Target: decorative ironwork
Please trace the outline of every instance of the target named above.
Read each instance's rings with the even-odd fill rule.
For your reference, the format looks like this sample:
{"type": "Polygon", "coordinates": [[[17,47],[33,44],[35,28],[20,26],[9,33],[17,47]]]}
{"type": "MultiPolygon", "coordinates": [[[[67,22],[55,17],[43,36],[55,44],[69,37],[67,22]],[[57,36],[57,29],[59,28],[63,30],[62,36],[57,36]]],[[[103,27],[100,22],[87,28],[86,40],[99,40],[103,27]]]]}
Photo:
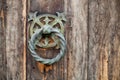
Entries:
{"type": "MultiPolygon", "coordinates": [[[[63,35],[64,31],[64,27],[63,22],[67,21],[66,20],[65,15],[64,17],[64,13],[55,12],[57,13],[57,17],[56,15],[47,14],[37,15],[39,13],[37,12],[33,13],[29,13],[29,16],[28,21],[31,23],[30,28],[30,37],[33,35],[36,29],[40,29],[40,28],[48,26],[50,27],[57,28],[63,35]]],[[[58,50],[59,46],[59,39],[53,34],[47,35],[47,32],[45,36],[44,34],[44,38],[42,37],[41,36],[38,40],[40,41],[37,41],[37,46],[44,48],[47,48],[56,47],[58,50]]]]}
{"type": "Polygon", "coordinates": [[[28,45],[30,52],[31,50],[31,55],[33,56],[35,60],[40,62],[44,64],[48,64],[49,65],[54,63],[60,60],[63,55],[65,54],[66,46],[66,41],[63,34],[64,32],[64,28],[63,21],[66,21],[65,17],[63,13],[58,13],[57,11],[57,16],[49,14],[37,15],[37,12],[33,13],[30,13],[29,16],[28,21],[30,22],[31,20],[30,33],[30,40],[28,45]],[[60,47],[60,53],[55,57],[51,59],[45,59],[39,56],[38,55],[36,51],[34,50],[38,49],[35,47],[38,46],[42,48],[46,48],[57,47],[55,46],[60,47]],[[53,43],[51,43],[51,40],[53,40],[53,43]]]}

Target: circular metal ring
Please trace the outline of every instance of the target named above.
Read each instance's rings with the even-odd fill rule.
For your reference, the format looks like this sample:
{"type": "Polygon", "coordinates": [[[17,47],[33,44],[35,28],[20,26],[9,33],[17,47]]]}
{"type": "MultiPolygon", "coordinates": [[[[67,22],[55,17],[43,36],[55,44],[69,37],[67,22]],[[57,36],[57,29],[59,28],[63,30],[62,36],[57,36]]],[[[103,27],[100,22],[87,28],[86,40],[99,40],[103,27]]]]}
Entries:
{"type": "Polygon", "coordinates": [[[35,46],[35,41],[37,37],[41,37],[43,33],[44,28],[45,29],[43,26],[43,28],[36,30],[34,34],[32,35],[28,45],[29,47],[30,52],[31,50],[31,55],[33,56],[35,60],[40,62],[44,64],[50,65],[54,63],[59,61],[61,58],[62,57],[64,56],[66,48],[66,41],[63,34],[61,33],[60,32],[58,29],[51,28],[50,31],[50,33],[54,33],[60,40],[60,53],[55,57],[51,59],[45,59],[39,56],[38,55],[36,51],[35,50],[36,44],[35,46]]]}

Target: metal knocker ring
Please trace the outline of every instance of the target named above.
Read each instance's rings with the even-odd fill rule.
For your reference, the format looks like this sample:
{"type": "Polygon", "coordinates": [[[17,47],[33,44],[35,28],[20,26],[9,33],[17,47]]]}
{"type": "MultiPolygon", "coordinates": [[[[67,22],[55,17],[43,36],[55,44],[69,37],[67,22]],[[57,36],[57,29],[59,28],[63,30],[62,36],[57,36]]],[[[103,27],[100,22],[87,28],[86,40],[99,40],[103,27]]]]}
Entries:
{"type": "Polygon", "coordinates": [[[31,50],[31,55],[33,56],[35,60],[40,62],[44,64],[50,65],[54,63],[59,61],[61,58],[62,57],[64,56],[66,48],[66,41],[63,34],[60,32],[60,30],[47,26],[46,27],[42,27],[42,28],[36,30],[34,34],[32,35],[28,45],[29,47],[30,52],[31,50]],[[49,34],[52,33],[54,34],[59,38],[60,42],[60,53],[55,57],[51,59],[45,59],[39,56],[38,55],[36,51],[35,52],[36,46],[36,40],[38,37],[42,37],[42,34],[49,34]]]}

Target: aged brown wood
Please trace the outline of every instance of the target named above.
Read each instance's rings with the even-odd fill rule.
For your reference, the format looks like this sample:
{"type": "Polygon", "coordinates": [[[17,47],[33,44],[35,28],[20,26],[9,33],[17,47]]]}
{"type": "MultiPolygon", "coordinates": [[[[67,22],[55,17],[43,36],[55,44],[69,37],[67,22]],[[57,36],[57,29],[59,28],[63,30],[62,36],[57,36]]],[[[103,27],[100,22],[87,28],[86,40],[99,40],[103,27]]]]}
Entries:
{"type": "MultiPolygon", "coordinates": [[[[120,0],[0,0],[0,80],[120,80],[120,25],[120,0]],[[33,12],[37,10],[40,14],[47,13],[55,14],[55,12],[65,12],[66,18],[67,16],[67,21],[65,25],[65,37],[67,41],[67,51],[65,56],[58,62],[50,66],[44,65],[39,63],[34,60],[32,56],[31,56],[26,44],[29,39],[28,31],[29,27],[29,23],[26,27],[26,16],[29,12],[33,12]],[[27,13],[26,11],[27,8],[27,13]],[[27,62],[26,60],[27,57],[27,62]],[[26,70],[27,67],[27,72],[26,70]]],[[[60,50],[51,49],[47,50],[45,49],[41,49],[43,50],[38,50],[43,54],[39,54],[46,58],[51,58],[55,56],[56,56],[59,51],[60,50]]]]}
{"type": "Polygon", "coordinates": [[[87,53],[88,45],[88,36],[87,25],[88,11],[87,13],[88,9],[88,0],[64,0],[65,2],[65,10],[68,16],[68,26],[66,30],[67,39],[68,43],[67,42],[68,48],[68,63],[67,61],[68,67],[68,76],[67,80],[87,80],[87,59],[88,51],[87,53]]]}
{"type": "Polygon", "coordinates": [[[5,12],[4,5],[6,4],[5,1],[1,0],[0,1],[0,80],[6,80],[6,64],[5,66],[6,60],[5,47],[6,46],[5,37],[5,22],[4,24],[5,18],[5,12]]]}
{"type": "Polygon", "coordinates": [[[89,24],[88,22],[89,30],[89,50],[88,67],[88,80],[119,80],[120,78],[120,44],[120,10],[120,1],[118,0],[89,0],[89,24]]]}
{"type": "MultiPolygon", "coordinates": [[[[65,61],[64,62],[65,58],[64,60],[65,57],[57,63],[56,63],[51,66],[44,65],[37,62],[36,63],[32,56],[29,54],[27,56],[27,80],[66,80],[67,70],[67,67],[63,67],[67,65],[67,64],[64,63],[65,61]],[[66,72],[64,72],[65,70],[66,72]]],[[[57,12],[63,12],[64,6],[63,0],[43,0],[45,1],[41,0],[28,0],[28,12],[32,12],[39,11],[40,14],[46,13],[55,14],[57,12]]],[[[56,56],[59,51],[54,49],[43,49],[45,50],[41,50],[39,51],[40,55],[46,58],[51,58],[56,56]]],[[[29,24],[27,30],[29,33],[29,24]]],[[[29,41],[29,37],[28,35],[28,39],[29,41]]],[[[29,53],[29,51],[27,52],[29,53]]]]}
{"type": "Polygon", "coordinates": [[[26,22],[25,20],[26,14],[25,16],[26,12],[24,14],[26,3],[24,6],[25,0],[21,1],[23,0],[11,0],[13,1],[5,0],[0,0],[0,80],[21,80],[25,79],[24,77],[26,73],[24,73],[25,71],[25,67],[22,66],[26,64],[24,64],[22,63],[26,60],[23,59],[23,55],[25,51],[24,50],[25,43],[24,42],[24,35],[25,37],[24,31],[23,31],[26,25],[25,26],[26,22]]]}
{"type": "Polygon", "coordinates": [[[25,55],[24,50],[24,39],[25,33],[24,31],[25,25],[24,21],[25,23],[25,18],[26,16],[24,10],[25,12],[24,7],[25,9],[24,1],[26,0],[13,0],[11,1],[7,0],[6,3],[7,7],[6,14],[7,12],[6,17],[6,28],[5,26],[6,30],[6,52],[7,68],[7,80],[20,80],[24,79],[24,72],[25,70],[23,66],[24,65],[23,62],[25,61],[23,57],[24,53],[25,55]]]}

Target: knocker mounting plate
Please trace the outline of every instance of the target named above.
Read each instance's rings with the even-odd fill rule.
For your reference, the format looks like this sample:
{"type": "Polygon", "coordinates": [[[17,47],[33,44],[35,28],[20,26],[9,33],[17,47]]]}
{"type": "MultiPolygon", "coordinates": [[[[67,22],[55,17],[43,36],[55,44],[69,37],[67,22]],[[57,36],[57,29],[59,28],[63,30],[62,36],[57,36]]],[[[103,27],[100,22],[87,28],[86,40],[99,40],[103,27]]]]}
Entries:
{"type": "MultiPolygon", "coordinates": [[[[30,23],[30,33],[29,33],[31,38],[32,34],[33,35],[36,30],[36,29],[40,29],[40,28],[48,26],[54,28],[58,28],[56,29],[60,30],[61,33],[64,34],[64,25],[63,24],[66,20],[65,15],[64,17],[64,13],[55,12],[57,13],[57,15],[47,14],[38,15],[38,12],[34,12],[36,13],[29,13],[28,23],[29,21],[30,23]]],[[[44,48],[48,48],[55,47],[57,50],[60,46],[59,45],[59,39],[53,34],[47,35],[47,32],[43,34],[43,36],[38,38],[36,42],[36,45],[39,47],[44,48]]]]}

